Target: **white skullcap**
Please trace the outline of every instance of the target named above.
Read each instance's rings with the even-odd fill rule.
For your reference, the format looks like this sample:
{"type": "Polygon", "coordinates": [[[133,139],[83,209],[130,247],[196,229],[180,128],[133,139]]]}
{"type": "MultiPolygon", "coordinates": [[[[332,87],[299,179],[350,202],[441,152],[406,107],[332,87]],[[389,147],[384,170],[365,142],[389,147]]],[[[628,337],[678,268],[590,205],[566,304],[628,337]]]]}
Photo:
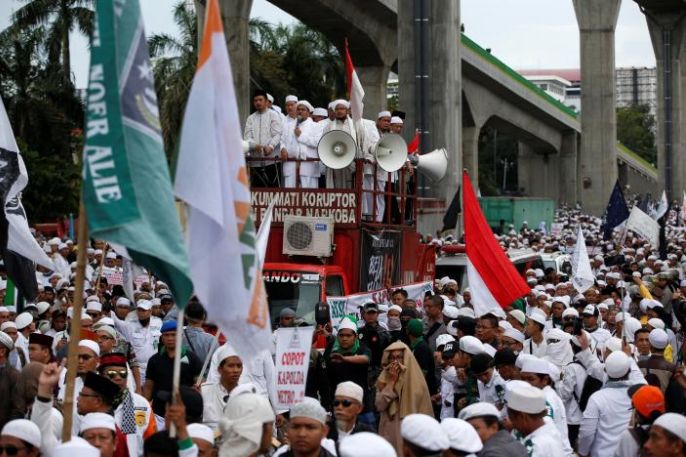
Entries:
{"type": "Polygon", "coordinates": [[[285,98],[285,103],[296,102],[300,101],[299,100],[297,96],[293,95],[287,95],[285,98]]]}
{"type": "Polygon", "coordinates": [[[298,106],[301,105],[305,107],[306,107],[307,111],[311,113],[314,111],[314,108],[309,101],[305,100],[302,100],[298,102],[298,106]]]}
{"type": "Polygon", "coordinates": [[[187,429],[188,433],[191,439],[197,439],[202,440],[214,445],[215,441],[214,433],[211,428],[205,425],[197,423],[187,425],[187,429]]]}
{"type": "MultiPolygon", "coordinates": [[[[102,331],[106,333],[112,338],[116,340],[117,338],[118,340],[118,335],[114,327],[107,325],[97,325],[96,323],[96,331],[102,331]]],[[[100,322],[97,323],[100,324],[100,322]]]]}
{"type": "Polygon", "coordinates": [[[41,445],[41,432],[37,425],[30,420],[22,419],[16,419],[10,421],[5,424],[0,433],[0,435],[5,436],[13,437],[26,442],[39,449],[41,445]]]}
{"type": "Polygon", "coordinates": [[[114,432],[116,431],[116,428],[114,416],[106,413],[97,412],[93,413],[89,413],[85,415],[81,419],[80,424],[80,428],[81,432],[91,429],[97,428],[101,428],[108,429],[114,432]]]}
{"type": "Polygon", "coordinates": [[[119,297],[116,302],[116,306],[131,306],[131,302],[128,298],[124,297],[119,297]]]}
{"type": "Polygon", "coordinates": [[[273,103],[274,101],[274,97],[269,93],[267,93],[267,98],[269,102],[273,103]]]}
{"type": "Polygon", "coordinates": [[[656,425],[668,431],[676,436],[683,441],[686,442],[686,416],[677,413],[667,412],[658,417],[652,424],[656,425]]]}
{"type": "Polygon", "coordinates": [[[47,245],[54,246],[52,245],[58,246],[61,244],[61,240],[59,237],[55,237],[46,242],[49,244],[47,245]]]}
{"type": "Polygon", "coordinates": [[[549,374],[549,369],[548,362],[542,359],[535,357],[530,358],[526,358],[523,362],[521,368],[521,372],[533,373],[540,374],[549,374]]]}
{"type": "Polygon", "coordinates": [[[89,301],[86,306],[86,310],[91,311],[103,312],[102,311],[102,303],[94,301],[89,301]]]}
{"type": "Polygon", "coordinates": [[[38,311],[38,314],[41,315],[48,311],[49,310],[51,305],[48,302],[42,301],[35,304],[38,311]]]}
{"type": "Polygon", "coordinates": [[[106,259],[115,260],[117,257],[116,253],[111,251],[106,254],[106,259]]]}
{"type": "Polygon", "coordinates": [[[600,310],[608,310],[609,308],[608,304],[607,304],[605,300],[597,305],[597,308],[600,310]]]}
{"type": "Polygon", "coordinates": [[[446,343],[455,341],[455,339],[452,335],[446,334],[440,334],[436,339],[436,347],[438,347],[446,344],[446,343]]]}
{"type": "Polygon", "coordinates": [[[367,432],[361,432],[349,435],[340,442],[339,449],[339,457],[397,457],[395,450],[391,444],[385,439],[375,433],[367,432]]]}
{"type": "Polygon", "coordinates": [[[96,356],[100,357],[100,350],[99,345],[95,342],[91,340],[90,340],[82,339],[84,340],[80,340],[78,345],[79,347],[83,347],[89,349],[94,352],[96,356]]]}
{"type": "Polygon", "coordinates": [[[457,307],[448,305],[444,307],[442,312],[444,316],[452,320],[457,319],[459,311],[457,307]]]}
{"type": "Polygon", "coordinates": [[[322,425],[326,425],[327,421],[327,412],[316,399],[309,397],[304,397],[302,402],[298,403],[291,407],[290,414],[290,418],[303,417],[308,418],[320,422],[322,425]]]}
{"type": "Polygon", "coordinates": [[[338,384],[335,391],[335,396],[342,396],[351,398],[362,404],[363,402],[364,391],[359,385],[351,381],[346,381],[338,384]]]}
{"type": "Polygon", "coordinates": [[[446,418],[441,421],[441,427],[448,438],[450,449],[463,453],[469,454],[476,453],[482,450],[483,445],[479,436],[473,426],[464,420],[456,418],[446,418]]]}
{"type": "Polygon", "coordinates": [[[21,330],[25,328],[30,325],[33,321],[33,316],[29,313],[27,312],[23,312],[16,317],[15,321],[17,329],[21,330]]]}
{"type": "Polygon", "coordinates": [[[605,360],[605,370],[609,378],[617,379],[624,377],[629,371],[631,367],[631,359],[623,351],[617,351],[611,353],[605,360]]]}
{"type": "Polygon", "coordinates": [[[459,339],[459,350],[471,355],[475,355],[480,353],[485,352],[484,345],[478,338],[469,335],[465,335],[459,339]]]}
{"type": "Polygon", "coordinates": [[[390,124],[393,125],[403,125],[404,123],[403,119],[398,116],[393,116],[391,119],[390,124]]]}
{"type": "Polygon", "coordinates": [[[445,450],[449,448],[450,444],[449,440],[439,422],[432,417],[424,414],[411,414],[403,418],[401,424],[401,435],[403,439],[417,446],[430,451],[437,452],[445,450]]]}
{"type": "Polygon", "coordinates": [[[502,335],[511,338],[520,343],[523,343],[525,340],[525,335],[520,331],[516,329],[512,328],[505,330],[505,331],[502,335]]]}
{"type": "Polygon", "coordinates": [[[664,305],[659,301],[652,299],[654,300],[648,300],[648,301],[647,305],[648,309],[659,308],[664,308],[664,305]]]}
{"type": "Polygon", "coordinates": [[[349,102],[343,99],[338,99],[331,103],[333,103],[334,110],[338,105],[342,105],[347,109],[350,107],[349,102]]]}
{"type": "Polygon", "coordinates": [[[3,331],[3,333],[6,329],[11,328],[17,329],[17,328],[16,324],[12,321],[7,321],[1,324],[0,327],[0,331],[3,331]]]}
{"type": "Polygon", "coordinates": [[[84,439],[76,436],[72,436],[69,442],[56,445],[52,451],[52,457],[100,457],[101,454],[99,449],[91,445],[84,439]]]}
{"type": "Polygon", "coordinates": [[[521,310],[515,309],[516,310],[509,311],[508,314],[513,317],[513,318],[523,326],[526,322],[526,315],[521,310]]]}
{"type": "Polygon", "coordinates": [[[486,353],[492,357],[494,357],[497,351],[497,349],[491,345],[487,343],[484,343],[483,345],[484,351],[482,351],[486,353]]]}
{"type": "Polygon", "coordinates": [[[565,309],[562,314],[562,316],[563,318],[568,316],[579,317],[579,315],[578,311],[574,308],[570,307],[570,308],[565,309]]]}
{"type": "Polygon", "coordinates": [[[466,306],[458,309],[458,317],[461,316],[465,316],[473,318],[476,318],[475,312],[474,312],[473,308],[471,308],[466,306]]]}
{"type": "Polygon", "coordinates": [[[380,111],[377,116],[377,119],[379,119],[383,117],[391,117],[391,112],[386,110],[382,111],[380,111]]]}
{"type": "Polygon", "coordinates": [[[97,249],[94,251],[94,255],[99,255],[103,254],[103,251],[101,249],[97,249]]]}
{"type": "Polygon", "coordinates": [[[582,314],[591,316],[595,316],[596,314],[596,308],[593,304],[589,304],[587,305],[586,305],[582,312],[582,314]]]}
{"type": "Polygon", "coordinates": [[[534,309],[529,317],[529,320],[531,320],[540,324],[540,325],[544,326],[546,325],[547,317],[544,312],[538,309],[534,309]]]}
{"type": "Polygon", "coordinates": [[[486,402],[478,402],[467,406],[459,412],[459,418],[463,420],[468,420],[474,418],[488,416],[492,416],[500,419],[500,413],[494,404],[486,402]]]}
{"type": "Polygon", "coordinates": [[[507,385],[505,393],[505,398],[508,409],[510,409],[529,414],[538,414],[546,410],[546,398],[545,394],[542,390],[532,386],[525,382],[519,382],[515,383],[511,381],[507,385]]]}
{"type": "Polygon", "coordinates": [[[617,312],[615,316],[615,321],[616,323],[623,322],[624,320],[624,312],[617,312]]]}
{"type": "Polygon", "coordinates": [[[611,352],[619,351],[622,350],[622,341],[620,338],[616,337],[612,337],[605,341],[605,349],[610,351],[611,352]]]}
{"type": "Polygon", "coordinates": [[[4,313],[9,312],[9,309],[5,306],[0,306],[0,312],[4,313]]]}
{"type": "Polygon", "coordinates": [[[500,320],[498,323],[498,326],[504,331],[510,329],[514,328],[513,327],[508,321],[504,320],[500,320]]]}
{"type": "Polygon", "coordinates": [[[0,343],[8,349],[8,351],[12,351],[14,347],[14,343],[12,339],[8,334],[3,331],[0,331],[0,343]]]}
{"type": "Polygon", "coordinates": [[[570,297],[565,295],[566,296],[555,296],[552,301],[553,303],[558,302],[562,303],[565,307],[566,308],[568,308],[570,303],[570,297]]]}
{"type": "Polygon", "coordinates": [[[142,299],[137,302],[137,308],[142,309],[147,311],[152,309],[153,303],[149,300],[142,299]]]}
{"type": "Polygon", "coordinates": [[[652,318],[648,320],[647,324],[654,328],[655,329],[660,329],[664,330],[666,326],[663,320],[658,318],[652,318]]]}
{"type": "Polygon", "coordinates": [[[547,284],[545,284],[544,289],[547,290],[555,290],[555,286],[553,284],[549,283],[547,284]]]}
{"type": "Polygon", "coordinates": [[[353,322],[350,318],[346,317],[344,317],[340,322],[338,327],[338,331],[342,330],[343,329],[349,329],[353,330],[353,332],[357,333],[358,329],[358,328],[355,322],[353,322]]]}
{"type": "Polygon", "coordinates": [[[669,338],[667,333],[662,329],[658,328],[654,328],[649,335],[649,341],[651,345],[657,349],[663,349],[667,346],[669,338]]]}
{"type": "Polygon", "coordinates": [[[217,349],[217,354],[216,358],[219,363],[220,364],[229,357],[234,356],[239,356],[235,350],[232,346],[226,343],[217,349]]]}
{"type": "Polygon", "coordinates": [[[114,327],[114,322],[112,318],[108,317],[102,317],[98,322],[97,324],[103,326],[109,326],[114,327]]]}
{"type": "Polygon", "coordinates": [[[313,116],[317,116],[326,117],[328,116],[328,111],[324,108],[319,107],[315,108],[313,112],[312,111],[313,116]]]}
{"type": "Polygon", "coordinates": [[[100,298],[96,295],[91,295],[86,298],[86,303],[93,301],[95,302],[99,302],[100,300],[100,298]]]}
{"type": "Polygon", "coordinates": [[[398,312],[401,313],[402,311],[402,307],[398,306],[400,305],[391,305],[388,310],[389,311],[393,310],[398,312]]]}

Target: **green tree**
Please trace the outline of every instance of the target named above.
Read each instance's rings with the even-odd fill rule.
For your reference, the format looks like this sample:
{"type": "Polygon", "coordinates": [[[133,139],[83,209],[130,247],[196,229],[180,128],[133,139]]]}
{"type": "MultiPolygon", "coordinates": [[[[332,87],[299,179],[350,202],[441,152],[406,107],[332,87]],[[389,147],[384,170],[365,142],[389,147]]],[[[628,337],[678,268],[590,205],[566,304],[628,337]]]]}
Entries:
{"type": "Polygon", "coordinates": [[[71,80],[70,34],[77,29],[86,36],[90,37],[93,31],[94,21],[94,13],[92,9],[93,0],[24,0],[29,2],[14,13],[12,27],[22,30],[38,27],[45,26],[50,61],[54,63],[60,61],[62,70],[62,74],[71,80]]]}
{"type": "Polygon", "coordinates": [[[185,1],[181,1],[174,6],[174,19],[179,29],[180,33],[178,37],[167,34],[158,34],[151,36],[148,40],[149,51],[153,62],[153,69],[160,113],[160,119],[165,147],[168,157],[172,156],[177,147],[187,100],[197,66],[198,52],[197,45],[198,41],[196,15],[194,9],[186,7],[185,1]]]}
{"type": "Polygon", "coordinates": [[[654,116],[650,112],[650,107],[647,105],[633,105],[625,107],[621,107],[617,109],[617,137],[620,142],[646,160],[652,164],[657,165],[657,151],[655,137],[655,128],[656,124],[654,116]]]}

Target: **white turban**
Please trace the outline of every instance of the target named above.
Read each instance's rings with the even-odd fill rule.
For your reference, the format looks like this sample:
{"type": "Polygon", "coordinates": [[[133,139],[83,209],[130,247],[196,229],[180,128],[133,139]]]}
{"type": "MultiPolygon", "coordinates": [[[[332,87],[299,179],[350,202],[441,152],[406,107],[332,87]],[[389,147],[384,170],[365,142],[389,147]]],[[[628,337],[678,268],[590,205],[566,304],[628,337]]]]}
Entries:
{"type": "Polygon", "coordinates": [[[241,455],[251,455],[258,450],[262,439],[264,424],[275,420],[275,416],[269,401],[259,394],[247,393],[230,397],[224,410],[224,415],[219,424],[224,440],[219,452],[219,457],[227,457],[241,455]]]}

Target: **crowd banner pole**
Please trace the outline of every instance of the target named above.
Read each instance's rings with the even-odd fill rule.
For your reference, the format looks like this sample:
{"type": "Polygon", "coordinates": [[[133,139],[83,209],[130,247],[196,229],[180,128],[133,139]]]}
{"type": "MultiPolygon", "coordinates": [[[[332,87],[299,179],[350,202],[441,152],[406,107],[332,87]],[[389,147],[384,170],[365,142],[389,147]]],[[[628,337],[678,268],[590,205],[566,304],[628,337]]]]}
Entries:
{"type": "Polygon", "coordinates": [[[68,345],[68,352],[66,368],[66,387],[63,412],[63,418],[62,441],[67,442],[71,440],[74,409],[74,402],[75,380],[77,372],[78,354],[78,348],[81,330],[81,318],[83,303],[86,257],[88,241],[88,229],[85,206],[82,199],[79,209],[77,237],[78,235],[77,246],[78,246],[76,276],[75,293],[73,307],[73,315],[69,332],[70,338],[68,345]]]}
{"type": "MultiPolygon", "coordinates": [[[[179,385],[180,387],[180,378],[181,364],[183,336],[184,315],[185,311],[184,307],[178,310],[177,321],[176,344],[173,369],[172,401],[172,404],[176,404],[180,396],[179,385]]],[[[170,439],[176,437],[176,428],[173,423],[168,425],[170,439]]]]}
{"type": "Polygon", "coordinates": [[[218,328],[215,334],[213,342],[211,346],[210,345],[211,349],[206,356],[204,363],[197,381],[196,383],[196,387],[200,387],[203,381],[205,375],[209,366],[214,350],[218,349],[218,340],[221,332],[218,328]]]}
{"type": "Polygon", "coordinates": [[[109,250],[109,246],[106,242],[105,244],[105,248],[103,250],[100,261],[99,270],[98,276],[95,285],[95,293],[98,294],[99,292],[99,288],[101,280],[101,279],[103,275],[104,264],[105,258],[109,250]]]}

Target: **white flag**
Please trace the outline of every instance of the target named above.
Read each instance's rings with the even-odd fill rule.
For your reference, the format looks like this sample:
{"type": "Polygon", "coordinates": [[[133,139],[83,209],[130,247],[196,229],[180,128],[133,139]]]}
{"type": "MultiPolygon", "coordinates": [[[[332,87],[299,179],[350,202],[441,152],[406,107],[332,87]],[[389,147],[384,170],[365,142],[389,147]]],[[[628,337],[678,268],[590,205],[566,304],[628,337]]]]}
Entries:
{"type": "Polygon", "coordinates": [[[681,210],[681,213],[682,225],[684,225],[684,221],[686,221],[686,191],[684,191],[683,194],[681,210]]]}
{"type": "Polygon", "coordinates": [[[669,204],[666,195],[666,191],[665,193],[664,189],[660,200],[655,210],[655,214],[654,218],[655,220],[659,220],[661,218],[666,214],[669,209],[669,204]]]}
{"type": "Polygon", "coordinates": [[[251,197],[246,164],[242,149],[241,130],[230,62],[217,0],[208,0],[207,5],[205,27],[197,69],[188,100],[182,130],[175,185],[175,194],[188,205],[188,245],[192,278],[196,294],[207,310],[208,320],[216,323],[239,354],[249,360],[256,352],[271,348],[271,327],[254,224],[251,213],[251,197]]]}
{"type": "Polygon", "coordinates": [[[583,233],[579,226],[576,243],[572,257],[572,269],[573,273],[572,278],[572,282],[574,287],[579,293],[583,293],[587,290],[594,284],[595,278],[590,267],[590,263],[583,233]]]}
{"type": "Polygon", "coordinates": [[[652,218],[641,210],[636,206],[634,206],[627,221],[626,228],[645,240],[651,243],[655,248],[659,248],[659,224],[652,218]]]}
{"type": "Polygon", "coordinates": [[[26,215],[21,200],[21,192],[28,183],[28,176],[26,168],[15,139],[3,101],[0,98],[0,191],[3,201],[4,217],[7,223],[7,245],[1,248],[7,250],[52,270],[56,269],[51,260],[37,242],[30,231],[26,215]]]}

